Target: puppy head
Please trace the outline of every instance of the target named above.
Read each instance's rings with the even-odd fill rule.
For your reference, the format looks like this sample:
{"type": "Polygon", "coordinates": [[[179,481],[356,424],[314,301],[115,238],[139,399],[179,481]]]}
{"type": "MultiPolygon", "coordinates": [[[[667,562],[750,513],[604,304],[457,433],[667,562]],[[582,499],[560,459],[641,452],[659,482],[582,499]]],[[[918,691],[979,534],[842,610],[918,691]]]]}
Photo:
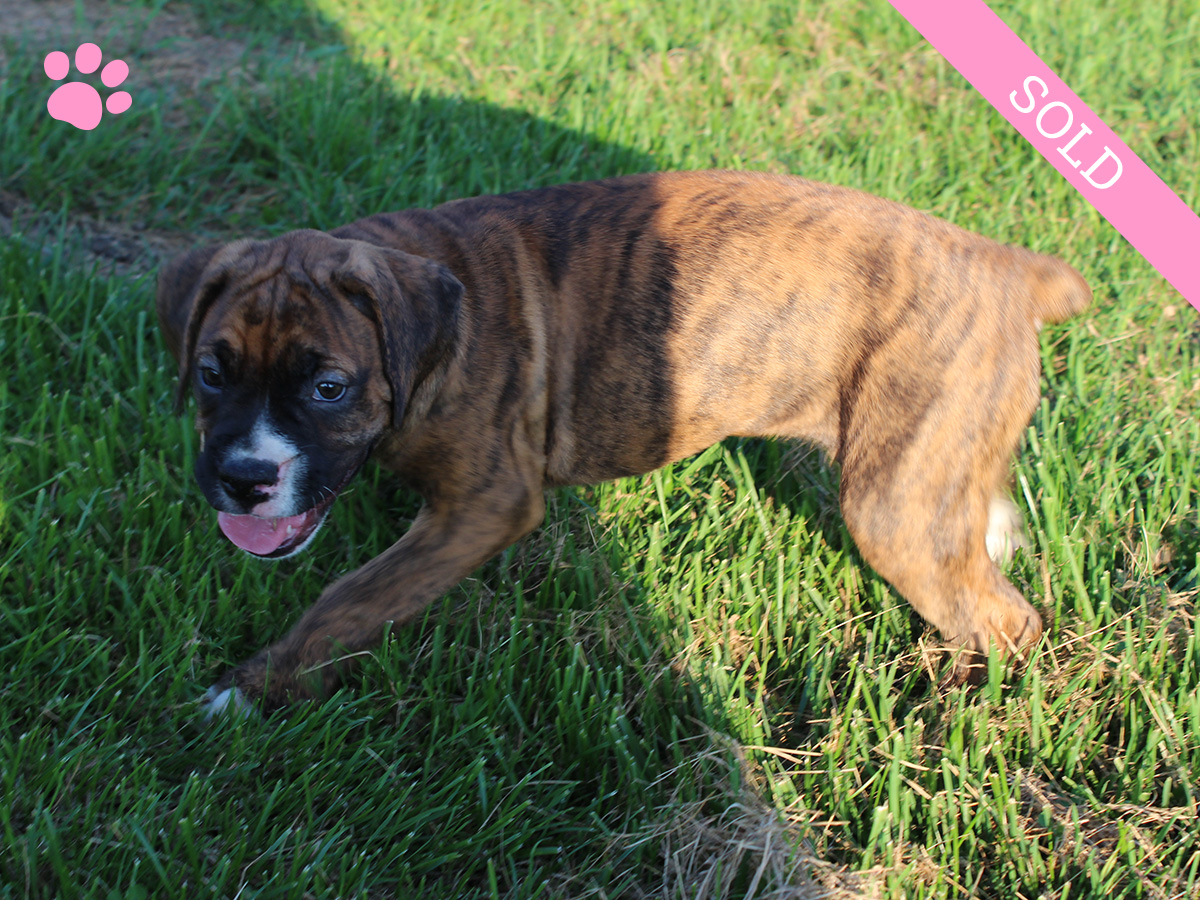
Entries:
{"type": "Polygon", "coordinates": [[[301,551],[314,537],[337,494],[358,471],[381,434],[402,422],[411,395],[452,347],[462,286],[444,267],[426,259],[356,241],[343,240],[315,231],[298,231],[267,242],[244,241],[197,250],[173,260],[160,273],[156,307],[165,342],[179,364],[178,407],[190,387],[197,401],[202,450],[196,462],[196,478],[228,538],[248,553],[277,559],[301,551]]]}

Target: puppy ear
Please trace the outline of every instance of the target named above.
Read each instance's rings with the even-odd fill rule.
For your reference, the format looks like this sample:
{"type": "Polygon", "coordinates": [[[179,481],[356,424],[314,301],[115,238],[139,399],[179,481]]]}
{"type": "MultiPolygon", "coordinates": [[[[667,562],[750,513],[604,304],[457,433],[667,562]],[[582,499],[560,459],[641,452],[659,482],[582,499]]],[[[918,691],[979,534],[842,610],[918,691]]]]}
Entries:
{"type": "Polygon", "coordinates": [[[179,378],[174,402],[176,414],[182,411],[191,372],[191,358],[200,322],[211,303],[224,287],[225,279],[220,271],[206,280],[202,277],[223,245],[211,245],[177,256],[160,269],[157,286],[156,309],[161,331],[168,349],[178,364],[179,378]]]}
{"type": "Polygon", "coordinates": [[[412,394],[453,347],[457,332],[464,287],[447,267],[431,260],[400,251],[354,242],[345,263],[331,273],[333,281],[360,310],[375,322],[378,330],[385,371],[393,392],[393,424],[399,425],[412,394]]]}
{"type": "Polygon", "coordinates": [[[168,348],[175,360],[180,362],[184,338],[196,297],[196,289],[205,268],[219,249],[219,244],[193,250],[173,258],[160,269],[157,284],[156,308],[161,331],[168,348]]]}

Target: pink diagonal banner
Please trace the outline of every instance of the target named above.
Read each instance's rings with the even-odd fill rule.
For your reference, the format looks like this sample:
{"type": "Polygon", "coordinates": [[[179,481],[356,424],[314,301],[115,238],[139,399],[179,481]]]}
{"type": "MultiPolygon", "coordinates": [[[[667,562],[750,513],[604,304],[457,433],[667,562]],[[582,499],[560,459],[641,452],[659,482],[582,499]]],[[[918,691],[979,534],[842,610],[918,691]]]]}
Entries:
{"type": "Polygon", "coordinates": [[[1198,310],[1200,301],[1200,219],[1025,43],[981,0],[890,0],[893,6],[1198,310]]]}

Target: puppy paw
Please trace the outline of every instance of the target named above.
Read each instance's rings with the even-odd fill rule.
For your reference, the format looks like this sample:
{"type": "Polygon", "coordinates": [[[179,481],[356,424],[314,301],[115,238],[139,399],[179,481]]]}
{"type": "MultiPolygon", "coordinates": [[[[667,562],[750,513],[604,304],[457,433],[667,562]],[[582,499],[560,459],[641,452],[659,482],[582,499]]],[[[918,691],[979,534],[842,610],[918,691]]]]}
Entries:
{"type": "Polygon", "coordinates": [[[209,688],[201,702],[201,707],[205,721],[210,721],[220,716],[226,716],[237,719],[257,718],[258,714],[255,708],[238,688],[234,686],[223,688],[216,685],[209,688]]]}
{"type": "Polygon", "coordinates": [[[1043,632],[1041,617],[1029,604],[1022,600],[1019,604],[1011,601],[1006,605],[997,605],[984,618],[979,629],[971,634],[969,638],[960,643],[964,651],[955,666],[963,672],[972,672],[975,676],[962,679],[972,683],[979,674],[976,670],[980,668],[986,669],[986,661],[993,648],[1005,662],[1021,664],[1027,661],[1043,632]]]}
{"type": "Polygon", "coordinates": [[[310,700],[327,695],[328,690],[320,675],[332,672],[333,666],[321,666],[312,671],[301,670],[290,655],[283,653],[274,658],[269,651],[263,651],[253,658],[226,672],[207,692],[202,702],[205,719],[211,720],[219,716],[229,716],[240,719],[268,716],[298,702],[310,700]]]}
{"type": "Polygon", "coordinates": [[[1043,622],[1037,610],[997,573],[995,590],[980,591],[969,608],[971,616],[956,631],[942,631],[948,649],[953,651],[953,659],[941,682],[941,687],[978,686],[987,680],[989,655],[994,651],[1005,666],[1021,667],[1029,661],[1043,633],[1043,622]]]}
{"type": "Polygon", "coordinates": [[[989,653],[994,649],[1005,666],[1011,666],[1018,672],[1029,660],[1042,632],[1041,617],[1031,607],[1028,612],[1017,611],[1014,615],[992,620],[988,630],[976,633],[952,650],[952,661],[940,680],[939,690],[963,686],[978,687],[988,680],[989,653]]]}
{"type": "Polygon", "coordinates": [[[989,638],[1006,658],[1024,660],[1032,649],[1040,639],[1043,632],[1043,626],[1040,614],[1026,603],[1019,606],[1015,606],[993,615],[991,622],[992,628],[989,638]]]}
{"type": "Polygon", "coordinates": [[[987,679],[987,656],[974,651],[961,648],[952,654],[952,661],[945,669],[938,683],[939,693],[961,687],[980,687],[987,679]]]}

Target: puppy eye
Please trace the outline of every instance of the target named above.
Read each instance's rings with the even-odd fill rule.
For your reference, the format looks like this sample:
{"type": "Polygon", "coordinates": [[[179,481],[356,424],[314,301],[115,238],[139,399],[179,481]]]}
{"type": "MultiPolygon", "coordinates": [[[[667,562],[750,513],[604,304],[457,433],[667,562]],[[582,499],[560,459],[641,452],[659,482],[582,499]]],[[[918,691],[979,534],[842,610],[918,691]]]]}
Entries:
{"type": "Polygon", "coordinates": [[[344,395],[346,391],[346,386],[340,383],[331,381],[323,381],[316,384],[313,395],[313,399],[329,402],[333,402],[341,399],[344,395]]]}
{"type": "Polygon", "coordinates": [[[204,386],[213,389],[221,389],[224,385],[224,380],[220,370],[214,367],[209,366],[200,368],[199,373],[201,382],[204,386]]]}

